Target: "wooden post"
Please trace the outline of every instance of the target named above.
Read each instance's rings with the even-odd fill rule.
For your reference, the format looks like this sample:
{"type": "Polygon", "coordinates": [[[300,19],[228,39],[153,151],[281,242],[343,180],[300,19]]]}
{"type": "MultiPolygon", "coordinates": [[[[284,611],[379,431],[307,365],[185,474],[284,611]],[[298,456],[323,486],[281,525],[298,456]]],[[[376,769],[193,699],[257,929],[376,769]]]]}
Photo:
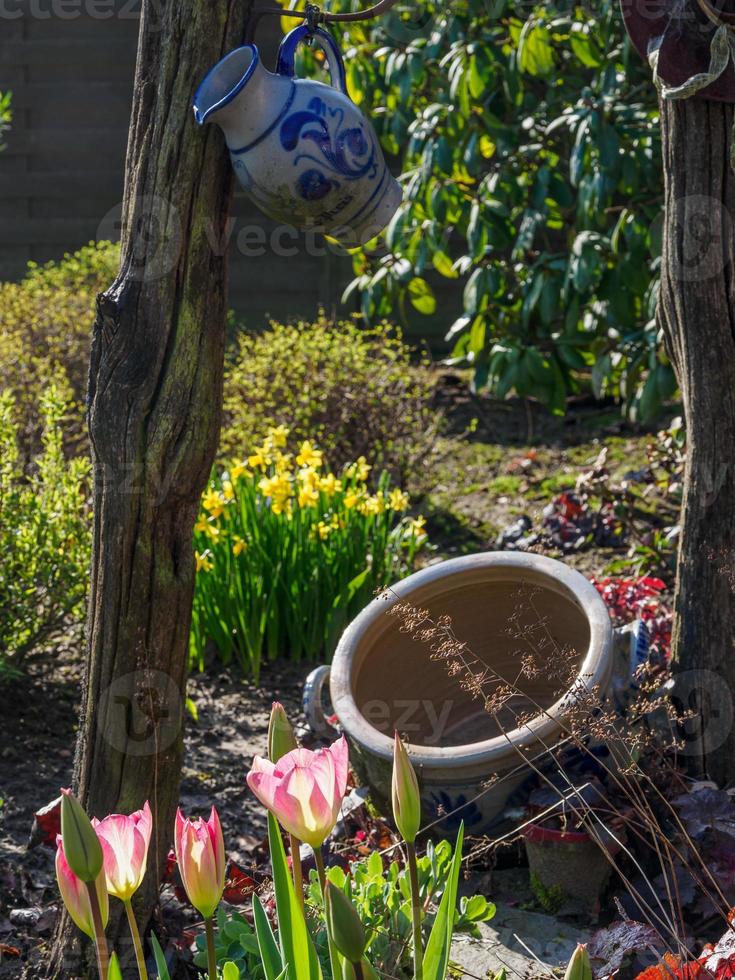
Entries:
{"type": "MultiPolygon", "coordinates": [[[[156,903],[163,864],[170,845],[180,780],[183,712],[194,567],[192,528],[215,453],[219,433],[226,308],[224,234],[231,190],[230,166],[218,128],[198,129],[190,106],[196,85],[225,52],[241,43],[249,0],[144,0],[141,24],[126,169],[120,275],[98,302],[89,384],[89,422],[95,471],[94,551],[88,621],[88,658],[76,759],[75,785],[90,815],[136,810],[148,798],[154,812],[154,831],[146,879],[134,903],[143,930],[156,903]]],[[[83,972],[76,932],[65,915],[57,930],[47,976],[73,977],[83,972]]],[[[131,953],[121,903],[112,903],[116,915],[108,930],[111,944],[130,962],[131,953]]]]}
{"type": "Polygon", "coordinates": [[[688,734],[684,757],[694,771],[725,784],[735,780],[735,733],[733,729],[733,694],[735,690],[735,372],[735,180],[730,161],[730,138],[735,107],[697,97],[679,101],[661,101],[666,210],[659,317],[681,389],[685,413],[688,447],[677,580],[673,649],[678,673],[677,684],[682,705],[700,715],[687,724],[688,734]]]}

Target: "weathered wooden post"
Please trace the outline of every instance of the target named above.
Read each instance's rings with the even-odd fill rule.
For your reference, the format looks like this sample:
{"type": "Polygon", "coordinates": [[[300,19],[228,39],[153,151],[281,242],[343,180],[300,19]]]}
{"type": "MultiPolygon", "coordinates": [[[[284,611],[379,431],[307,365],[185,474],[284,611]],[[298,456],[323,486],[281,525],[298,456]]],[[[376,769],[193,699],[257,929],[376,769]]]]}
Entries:
{"type": "MultiPolygon", "coordinates": [[[[74,780],[90,815],[131,811],[149,799],[154,812],[154,835],[145,884],[135,899],[140,928],[145,926],[157,897],[162,867],[171,839],[180,781],[183,711],[194,566],[191,530],[216,449],[220,419],[226,303],[224,236],[231,185],[230,166],[220,131],[195,127],[191,96],[204,74],[226,51],[240,43],[250,0],[144,0],[126,167],[121,270],[113,286],[99,298],[89,381],[89,421],[95,470],[94,553],[88,623],[88,658],[74,780]]],[[[65,915],[57,931],[47,976],[72,977],[83,971],[74,932],[65,915]]],[[[110,923],[110,941],[124,951],[129,948],[123,919],[110,923]]]]}
{"type": "Polygon", "coordinates": [[[735,341],[735,178],[732,146],[735,94],[735,2],[731,0],[621,0],[626,23],[634,44],[655,68],[661,97],[665,191],[664,242],[658,316],[679,381],[685,411],[688,447],[677,576],[674,645],[680,695],[684,706],[698,713],[684,754],[693,769],[724,784],[735,779],[735,732],[733,728],[733,695],[735,691],[735,341]]]}

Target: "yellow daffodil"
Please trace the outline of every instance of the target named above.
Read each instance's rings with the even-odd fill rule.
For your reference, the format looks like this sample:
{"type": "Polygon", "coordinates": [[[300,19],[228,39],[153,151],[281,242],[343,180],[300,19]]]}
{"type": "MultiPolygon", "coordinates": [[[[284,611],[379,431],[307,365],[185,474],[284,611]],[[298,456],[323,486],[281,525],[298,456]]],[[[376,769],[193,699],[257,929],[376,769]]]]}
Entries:
{"type": "Polygon", "coordinates": [[[203,495],[202,505],[211,515],[215,519],[219,517],[223,512],[225,503],[221,495],[215,489],[211,489],[203,495]]]}
{"type": "Polygon", "coordinates": [[[351,464],[347,467],[346,474],[349,479],[355,479],[359,482],[365,482],[372,468],[367,462],[365,456],[360,456],[357,461],[351,464]]]}
{"type": "Polygon", "coordinates": [[[424,528],[426,524],[426,520],[421,514],[416,518],[411,520],[408,525],[409,531],[418,537],[425,536],[424,528]]]}
{"type": "Polygon", "coordinates": [[[362,491],[354,491],[350,490],[345,494],[343,502],[346,509],[352,509],[356,507],[362,499],[363,495],[362,491]]]}
{"type": "Polygon", "coordinates": [[[319,489],[330,497],[342,490],[342,481],[336,478],[332,472],[319,479],[319,489]]]}
{"type": "Polygon", "coordinates": [[[281,501],[287,499],[291,494],[291,480],[286,474],[277,474],[271,477],[263,477],[259,482],[258,487],[263,495],[272,499],[281,501]]]}
{"type": "Polygon", "coordinates": [[[278,452],[274,458],[274,466],[276,474],[286,474],[290,472],[291,463],[293,456],[289,453],[285,454],[278,452]]]}
{"type": "Polygon", "coordinates": [[[230,501],[233,500],[235,495],[233,485],[231,481],[225,478],[222,483],[223,491],[223,495],[226,501],[230,501]]]}
{"type": "Polygon", "coordinates": [[[271,506],[272,513],[278,516],[282,514],[290,518],[292,514],[293,506],[293,501],[290,499],[283,499],[279,498],[277,499],[273,499],[271,506]]]}
{"type": "Polygon", "coordinates": [[[205,571],[203,572],[208,572],[212,570],[214,564],[209,550],[205,550],[203,553],[195,552],[196,572],[205,571]]]}
{"type": "Polygon", "coordinates": [[[333,527],[321,520],[314,529],[315,536],[318,536],[320,540],[324,540],[332,533],[333,527]]]}
{"type": "Polygon", "coordinates": [[[248,469],[244,460],[233,464],[230,470],[230,477],[232,481],[236,481],[242,477],[246,477],[252,475],[248,469]]]}
{"type": "Polygon", "coordinates": [[[309,440],[305,440],[302,444],[299,453],[296,458],[297,465],[307,467],[312,467],[315,469],[321,468],[323,453],[314,446],[309,440]]]}
{"type": "Polygon", "coordinates": [[[366,497],[359,503],[359,510],[361,514],[368,516],[374,516],[382,513],[385,509],[385,503],[381,493],[375,495],[366,497]]]}
{"type": "Polygon", "coordinates": [[[281,448],[286,445],[288,436],[290,433],[290,429],[284,425],[280,425],[272,428],[268,431],[268,439],[271,445],[275,448],[281,448]]]}
{"type": "Polygon", "coordinates": [[[239,536],[235,535],[233,539],[232,551],[235,556],[238,556],[246,549],[247,545],[245,541],[239,536]]]}
{"type": "Polygon", "coordinates": [[[256,448],[255,452],[248,457],[248,465],[255,469],[265,470],[272,461],[273,457],[269,446],[263,445],[262,447],[256,448]]]}
{"type": "Polygon", "coordinates": [[[389,492],[389,504],[391,509],[395,511],[402,511],[406,510],[409,504],[409,498],[407,494],[398,488],[395,488],[389,492]]]}
{"type": "Polygon", "coordinates": [[[315,507],[319,500],[319,493],[314,487],[307,485],[302,485],[299,491],[298,498],[298,506],[301,508],[315,507]]]}

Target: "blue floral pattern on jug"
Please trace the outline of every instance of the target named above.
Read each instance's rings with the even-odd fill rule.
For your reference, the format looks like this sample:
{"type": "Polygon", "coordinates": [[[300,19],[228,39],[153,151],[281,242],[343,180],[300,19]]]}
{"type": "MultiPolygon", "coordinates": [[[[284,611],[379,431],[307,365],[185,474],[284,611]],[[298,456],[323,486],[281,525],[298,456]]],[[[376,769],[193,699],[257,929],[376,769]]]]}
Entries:
{"type": "MultiPolygon", "coordinates": [[[[304,150],[296,154],[293,161],[295,167],[306,161],[325,167],[334,174],[350,181],[367,177],[374,180],[378,173],[375,148],[360,127],[350,126],[343,128],[344,112],[341,107],[329,108],[321,98],[313,97],[305,110],[295,111],[285,119],[280,128],[280,142],[285,151],[292,152],[308,142],[312,143],[321,154],[321,159],[304,150]]],[[[300,193],[306,200],[319,200],[332,189],[340,186],[339,181],[330,181],[319,171],[310,168],[299,176],[298,184],[300,193]]]]}

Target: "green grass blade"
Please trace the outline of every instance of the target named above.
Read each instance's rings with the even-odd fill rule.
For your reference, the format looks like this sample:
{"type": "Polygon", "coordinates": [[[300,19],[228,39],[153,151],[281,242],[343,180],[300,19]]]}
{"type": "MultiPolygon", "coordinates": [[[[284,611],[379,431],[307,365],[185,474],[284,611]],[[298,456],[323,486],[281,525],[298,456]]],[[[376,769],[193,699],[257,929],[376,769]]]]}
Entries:
{"type": "Polygon", "coordinates": [[[257,895],[253,894],[253,912],[255,929],[266,980],[276,980],[284,969],[280,951],[267,916],[257,895]]]}
{"type": "Polygon", "coordinates": [[[424,956],[423,967],[424,980],[444,980],[448,971],[453,933],[460,867],[461,866],[464,829],[463,823],[458,832],[456,844],[447,882],[431,932],[424,956]]]}
{"type": "Polygon", "coordinates": [[[268,833],[278,920],[278,936],[283,964],[287,967],[289,980],[321,980],[321,971],[316,952],[308,932],[304,917],[295,894],[278,825],[273,815],[268,813],[268,833]]]}

